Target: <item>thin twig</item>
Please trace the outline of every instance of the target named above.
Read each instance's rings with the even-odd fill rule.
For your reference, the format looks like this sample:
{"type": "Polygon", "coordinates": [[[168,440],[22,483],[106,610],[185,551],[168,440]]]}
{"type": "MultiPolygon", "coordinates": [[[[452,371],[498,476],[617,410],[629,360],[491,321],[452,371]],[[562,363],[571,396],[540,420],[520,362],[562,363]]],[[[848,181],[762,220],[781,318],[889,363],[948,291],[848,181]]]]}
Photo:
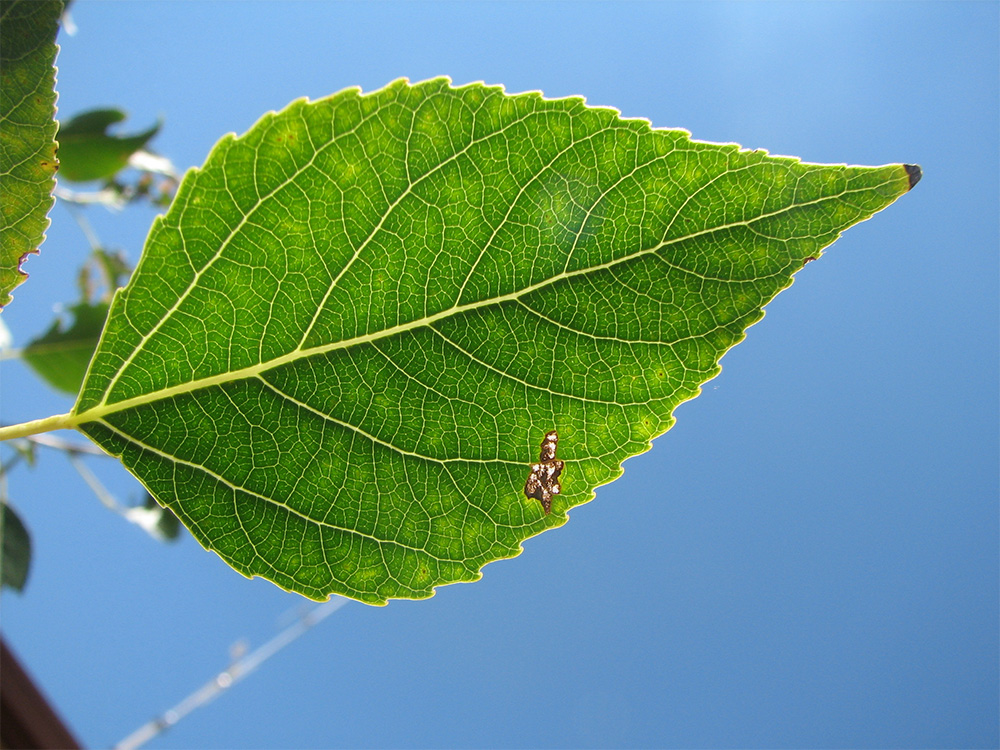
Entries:
{"type": "MultiPolygon", "coordinates": [[[[0,463],[0,479],[6,480],[6,476],[10,471],[13,468],[24,459],[24,455],[21,453],[16,453],[10,460],[5,463],[0,463]]],[[[5,499],[5,494],[0,494],[0,500],[5,499]]],[[[0,493],[4,492],[4,490],[0,489],[0,493]]]]}
{"type": "Polygon", "coordinates": [[[97,497],[101,503],[110,510],[128,519],[127,511],[105,487],[97,477],[76,453],[67,452],[67,458],[97,497]]]}
{"type": "MultiPolygon", "coordinates": [[[[128,203],[127,199],[117,191],[107,188],[94,192],[83,192],[73,191],[63,188],[57,188],[54,192],[55,196],[59,199],[68,207],[72,206],[77,207],[96,204],[103,205],[114,211],[120,211],[128,203]]],[[[81,224],[85,234],[91,239],[91,235],[85,227],[81,224]]]]}
{"type": "Polygon", "coordinates": [[[105,457],[109,457],[107,453],[97,446],[91,443],[77,442],[66,440],[55,435],[42,433],[35,435],[28,436],[27,439],[39,445],[63,451],[69,454],[84,454],[105,457]]]}
{"type": "Polygon", "coordinates": [[[348,599],[337,597],[318,605],[263,645],[234,663],[173,707],[141,727],[115,745],[113,750],[135,750],[147,742],[176,724],[181,719],[192,711],[208,703],[252,672],[261,664],[349,601],[348,599]]]}
{"type": "Polygon", "coordinates": [[[92,252],[102,248],[101,243],[90,223],[78,206],[88,203],[98,202],[108,205],[108,198],[114,195],[113,191],[103,190],[99,193],[74,193],[70,191],[57,189],[56,193],[57,197],[61,198],[68,211],[77,223],[91,247],[92,252]],[[95,196],[89,200],[83,196],[95,196]]]}

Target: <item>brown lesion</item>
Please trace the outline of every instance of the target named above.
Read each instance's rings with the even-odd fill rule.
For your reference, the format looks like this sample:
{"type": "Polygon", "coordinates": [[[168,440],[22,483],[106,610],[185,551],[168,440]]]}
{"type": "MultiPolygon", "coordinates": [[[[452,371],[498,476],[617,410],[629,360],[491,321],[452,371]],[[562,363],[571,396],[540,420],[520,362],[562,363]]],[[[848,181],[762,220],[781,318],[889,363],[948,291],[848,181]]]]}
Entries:
{"type": "Polygon", "coordinates": [[[546,434],[542,442],[539,462],[531,465],[531,470],[526,482],[524,491],[527,498],[534,498],[540,501],[546,514],[550,511],[553,496],[560,493],[561,488],[558,479],[564,467],[564,462],[556,458],[558,436],[556,431],[552,430],[546,434]]]}

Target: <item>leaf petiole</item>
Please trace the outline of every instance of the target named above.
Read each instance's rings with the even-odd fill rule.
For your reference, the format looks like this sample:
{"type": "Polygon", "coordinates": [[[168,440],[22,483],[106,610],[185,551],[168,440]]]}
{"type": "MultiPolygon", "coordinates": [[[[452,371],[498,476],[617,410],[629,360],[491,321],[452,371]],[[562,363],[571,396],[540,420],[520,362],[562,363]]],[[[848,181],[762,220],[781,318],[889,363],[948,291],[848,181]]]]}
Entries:
{"type": "Polygon", "coordinates": [[[77,420],[73,414],[67,413],[13,425],[0,427],[0,441],[19,438],[60,429],[70,429],[76,426],[77,420]]]}

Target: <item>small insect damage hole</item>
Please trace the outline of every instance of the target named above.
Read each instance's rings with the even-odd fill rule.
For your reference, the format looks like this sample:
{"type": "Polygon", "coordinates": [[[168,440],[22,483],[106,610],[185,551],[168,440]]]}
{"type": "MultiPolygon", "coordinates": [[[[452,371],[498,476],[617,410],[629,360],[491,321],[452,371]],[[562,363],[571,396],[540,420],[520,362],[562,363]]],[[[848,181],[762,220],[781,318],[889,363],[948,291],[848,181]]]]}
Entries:
{"type": "Polygon", "coordinates": [[[558,479],[564,467],[564,462],[556,458],[556,454],[558,439],[557,431],[553,430],[546,434],[542,441],[539,462],[532,465],[524,489],[525,495],[529,498],[534,498],[540,501],[546,514],[550,512],[553,496],[560,493],[561,489],[558,479]]]}

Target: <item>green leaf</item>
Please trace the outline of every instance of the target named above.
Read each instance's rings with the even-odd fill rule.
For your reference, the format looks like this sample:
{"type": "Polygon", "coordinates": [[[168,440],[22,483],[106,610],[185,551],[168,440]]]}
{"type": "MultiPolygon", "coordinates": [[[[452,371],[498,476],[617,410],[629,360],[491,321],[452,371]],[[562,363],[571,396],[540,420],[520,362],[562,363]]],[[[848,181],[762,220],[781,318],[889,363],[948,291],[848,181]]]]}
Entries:
{"type": "Polygon", "coordinates": [[[58,0],[4,0],[0,5],[0,173],[0,309],[10,303],[12,290],[28,277],[20,268],[27,255],[37,252],[49,223],[47,215],[53,203],[54,176],[56,171],[55,74],[54,62],[58,48],[54,42],[58,28],[58,21],[65,4],[58,0]]]}
{"type": "Polygon", "coordinates": [[[17,513],[5,502],[0,502],[0,526],[2,530],[2,586],[11,588],[19,592],[23,591],[29,572],[31,557],[31,546],[30,535],[17,513]]]}
{"type": "Polygon", "coordinates": [[[96,247],[88,261],[79,271],[78,279],[81,295],[80,301],[68,307],[68,311],[74,318],[68,328],[61,318],[56,318],[46,333],[32,340],[21,353],[22,359],[44,380],[55,389],[74,395],[78,393],[104,326],[113,293],[126,282],[132,270],[122,255],[96,247]]]}
{"type": "Polygon", "coordinates": [[[142,505],[126,509],[124,514],[127,519],[139,526],[160,542],[173,542],[179,538],[180,528],[179,519],[167,508],[160,506],[151,494],[147,493],[142,505]]]}
{"type": "MultiPolygon", "coordinates": [[[[36,464],[37,459],[36,452],[36,442],[24,439],[11,441],[10,444],[17,454],[20,460],[24,460],[28,467],[33,468],[36,464]]],[[[11,462],[0,468],[0,474],[5,473],[14,462],[11,462]]]]}
{"type": "Polygon", "coordinates": [[[117,136],[106,133],[109,127],[126,119],[126,113],[117,109],[98,109],[79,114],[60,127],[58,134],[60,166],[60,177],[77,183],[110,178],[127,165],[130,157],[144,147],[158,132],[163,123],[159,122],[144,132],[130,136],[117,136]]]}
{"type": "Polygon", "coordinates": [[[454,89],[441,79],[413,85],[401,80],[367,96],[353,89],[266,115],[243,137],[223,137],[202,168],[188,173],[167,215],[156,221],[133,279],[117,296],[71,421],[122,462],[206,545],[239,571],[320,600],[333,592],[371,603],[430,596],[439,584],[477,580],[485,563],[519,554],[524,539],[566,522],[568,512],[622,473],[621,464],[673,425],[673,410],[719,372],[719,359],[762,314],[762,307],[847,227],[867,218],[909,190],[918,168],[825,166],[691,140],[684,131],[660,130],[575,99],[549,100],[476,84],[454,89]],[[524,489],[546,433],[558,430],[561,490],[548,513],[524,489]]]}
{"type": "Polygon", "coordinates": [[[105,322],[109,306],[107,302],[90,303],[85,301],[68,308],[73,317],[73,323],[67,327],[61,319],[56,319],[46,333],[30,342],[22,352],[22,359],[43,379],[55,389],[74,395],[79,392],[105,322]]]}

